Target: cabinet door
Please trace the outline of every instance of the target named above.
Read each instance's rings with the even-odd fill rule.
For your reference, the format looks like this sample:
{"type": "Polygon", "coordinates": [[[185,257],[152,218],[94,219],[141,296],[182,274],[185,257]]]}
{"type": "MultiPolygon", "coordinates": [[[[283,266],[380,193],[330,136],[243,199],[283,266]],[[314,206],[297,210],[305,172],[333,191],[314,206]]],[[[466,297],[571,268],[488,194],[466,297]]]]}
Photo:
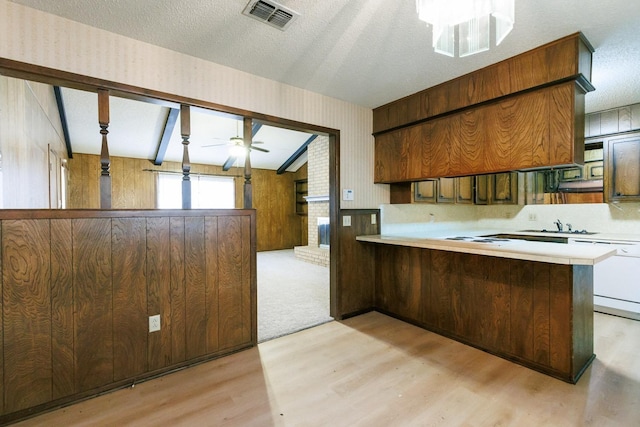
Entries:
{"type": "Polygon", "coordinates": [[[456,198],[455,193],[455,178],[440,178],[438,182],[438,186],[437,199],[438,203],[455,203],[456,198]]]}
{"type": "Polygon", "coordinates": [[[490,180],[491,184],[490,192],[491,194],[491,204],[517,204],[517,173],[501,173],[492,175],[490,180]]]}
{"type": "Polygon", "coordinates": [[[437,180],[429,180],[427,181],[414,182],[414,201],[419,202],[436,203],[437,189],[437,180]]]}
{"type": "Polygon", "coordinates": [[[475,177],[476,184],[475,189],[475,204],[480,205],[485,205],[489,204],[489,175],[479,175],[475,177]]]}
{"type": "Polygon", "coordinates": [[[605,182],[605,192],[608,196],[609,201],[640,201],[640,135],[628,138],[611,139],[607,141],[608,150],[607,151],[608,155],[607,164],[608,170],[605,182]]]}
{"type": "Polygon", "coordinates": [[[382,134],[375,137],[375,161],[374,182],[379,183],[405,182],[419,179],[423,177],[422,145],[424,139],[422,134],[423,126],[418,125],[382,134]]]}
{"type": "Polygon", "coordinates": [[[544,204],[545,186],[545,174],[542,172],[529,172],[525,174],[525,185],[526,199],[525,203],[528,205],[535,204],[544,204]]]}
{"type": "Polygon", "coordinates": [[[473,204],[474,200],[474,177],[470,176],[464,177],[456,178],[456,203],[465,204],[473,204]]]}

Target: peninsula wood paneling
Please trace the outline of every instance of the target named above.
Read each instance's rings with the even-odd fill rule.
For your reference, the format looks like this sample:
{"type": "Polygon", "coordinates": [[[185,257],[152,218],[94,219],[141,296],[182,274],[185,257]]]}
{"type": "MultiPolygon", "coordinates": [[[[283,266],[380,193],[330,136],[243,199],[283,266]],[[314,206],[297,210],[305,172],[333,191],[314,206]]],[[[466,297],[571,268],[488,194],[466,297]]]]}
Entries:
{"type": "Polygon", "coordinates": [[[206,329],[207,323],[206,314],[206,294],[204,224],[204,217],[190,217],[185,219],[185,283],[189,284],[186,289],[186,310],[188,314],[186,320],[186,356],[188,360],[206,354],[206,329]]]}
{"type": "Polygon", "coordinates": [[[134,377],[148,370],[147,357],[147,340],[148,332],[147,303],[146,250],[147,238],[146,222],[145,218],[114,218],[112,224],[113,332],[114,381],[134,377]]]}
{"type": "Polygon", "coordinates": [[[560,165],[573,162],[582,164],[584,160],[584,94],[577,90],[573,81],[549,89],[549,148],[550,156],[548,165],[560,165]],[[567,141],[574,141],[574,144],[567,144],[567,141]],[[575,102],[578,98],[583,102],[575,102]]]}
{"type": "Polygon", "coordinates": [[[75,353],[75,376],[76,392],[82,392],[113,382],[113,313],[111,226],[111,220],[98,218],[73,219],[73,265],[75,353]]]}
{"type": "Polygon", "coordinates": [[[338,285],[341,289],[336,293],[338,312],[340,318],[369,310],[374,306],[375,276],[376,267],[375,248],[369,245],[356,241],[357,235],[371,235],[380,233],[379,225],[380,221],[379,210],[342,210],[337,224],[343,224],[343,216],[351,216],[351,227],[338,226],[340,260],[338,285]],[[371,222],[372,214],[376,219],[375,223],[371,222]]]}
{"type": "Polygon", "coordinates": [[[169,264],[170,270],[170,315],[171,323],[170,336],[171,362],[174,364],[182,362],[186,360],[186,289],[184,264],[185,248],[185,235],[184,218],[173,218],[169,218],[170,224],[169,249],[170,260],[169,264]]]}
{"type": "Polygon", "coordinates": [[[9,412],[21,410],[51,400],[52,394],[51,323],[50,259],[49,222],[45,220],[27,220],[23,221],[5,221],[2,225],[2,258],[4,341],[4,411],[9,412]]]}
{"type": "Polygon", "coordinates": [[[52,219],[50,227],[51,237],[51,326],[52,374],[52,399],[56,399],[71,395],[75,392],[74,354],[75,350],[74,341],[74,306],[73,289],[71,285],[73,278],[73,264],[71,254],[73,253],[72,224],[72,219],[52,219]]]}
{"type": "MultiPolygon", "coordinates": [[[[145,318],[141,325],[145,326],[144,342],[147,346],[145,354],[149,370],[160,369],[175,363],[172,356],[172,338],[176,321],[171,314],[174,302],[171,288],[173,268],[172,263],[171,221],[184,222],[183,218],[158,217],[146,219],[146,252],[146,305],[142,313],[152,316],[160,314],[160,330],[148,334],[148,320],[145,318]]],[[[180,332],[184,338],[185,330],[180,332]]],[[[177,264],[182,265],[181,258],[177,264]]],[[[182,253],[176,255],[183,257],[182,253]]],[[[176,270],[181,270],[177,265],[176,270]]]]}
{"type": "Polygon", "coordinates": [[[592,267],[551,264],[453,252],[376,244],[376,308],[434,331],[472,345],[568,382],[575,382],[593,358],[593,336],[592,267]]]}
{"type": "Polygon", "coordinates": [[[462,160],[461,145],[461,139],[465,137],[461,133],[461,127],[462,119],[458,116],[450,116],[435,120],[429,124],[422,126],[427,126],[430,131],[428,145],[422,150],[423,162],[429,161],[430,168],[423,167],[423,171],[429,174],[426,176],[446,176],[456,174],[464,168],[462,160]]]}
{"type": "Polygon", "coordinates": [[[2,283],[0,345],[3,364],[0,364],[0,423],[41,410],[95,394],[158,373],[255,344],[256,333],[255,270],[255,212],[242,210],[216,211],[69,211],[63,210],[5,211],[0,216],[2,283]],[[148,333],[148,315],[161,314],[161,330],[148,333]],[[32,219],[13,219],[28,215],[32,219]]]}

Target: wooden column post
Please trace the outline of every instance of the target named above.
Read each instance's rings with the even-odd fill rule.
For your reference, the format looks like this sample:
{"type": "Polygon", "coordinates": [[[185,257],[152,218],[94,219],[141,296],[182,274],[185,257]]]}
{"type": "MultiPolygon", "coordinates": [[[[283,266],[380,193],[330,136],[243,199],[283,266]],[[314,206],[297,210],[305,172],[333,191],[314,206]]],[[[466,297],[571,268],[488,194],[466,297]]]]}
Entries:
{"type": "Polygon", "coordinates": [[[100,160],[101,165],[100,188],[100,209],[111,209],[111,188],[110,165],[110,160],[107,137],[109,124],[110,120],[109,115],[109,90],[98,89],[98,116],[100,128],[100,133],[102,136],[102,142],[100,160]]]}
{"type": "Polygon", "coordinates": [[[252,192],[251,175],[250,148],[252,140],[252,119],[245,117],[243,124],[243,140],[246,151],[244,170],[244,209],[252,209],[252,192]]]}
{"type": "Polygon", "coordinates": [[[182,209],[191,209],[191,193],[190,170],[191,166],[190,164],[188,148],[190,133],[190,105],[181,105],[180,115],[181,119],[181,132],[183,148],[183,153],[182,170],[183,174],[182,187],[182,209]]]}

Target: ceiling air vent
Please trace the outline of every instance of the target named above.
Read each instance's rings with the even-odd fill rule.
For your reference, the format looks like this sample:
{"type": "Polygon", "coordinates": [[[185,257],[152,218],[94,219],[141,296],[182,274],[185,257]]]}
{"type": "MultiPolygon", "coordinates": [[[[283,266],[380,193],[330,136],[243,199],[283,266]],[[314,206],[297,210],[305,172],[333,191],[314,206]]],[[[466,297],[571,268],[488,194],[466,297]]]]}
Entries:
{"type": "Polygon", "coordinates": [[[281,30],[287,29],[291,24],[299,15],[299,14],[273,1],[255,0],[251,0],[242,13],[247,16],[251,17],[281,30]]]}

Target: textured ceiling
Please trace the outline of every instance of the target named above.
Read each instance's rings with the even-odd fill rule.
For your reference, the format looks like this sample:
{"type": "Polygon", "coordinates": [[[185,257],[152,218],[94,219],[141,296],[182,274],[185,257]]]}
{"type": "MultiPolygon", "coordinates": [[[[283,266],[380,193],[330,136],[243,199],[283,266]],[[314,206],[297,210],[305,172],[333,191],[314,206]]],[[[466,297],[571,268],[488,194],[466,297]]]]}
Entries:
{"type": "Polygon", "coordinates": [[[586,97],[588,112],[640,102],[640,34],[637,29],[640,22],[640,0],[516,0],[515,27],[503,43],[487,52],[464,58],[450,58],[432,52],[430,29],[416,17],[415,0],[279,0],[281,4],[301,14],[288,30],[283,32],[240,14],[249,0],[13,0],[13,1],[93,26],[295,86],[372,108],[472,71],[581,30],[596,49],[593,61],[593,83],[597,90],[586,97]]]}

